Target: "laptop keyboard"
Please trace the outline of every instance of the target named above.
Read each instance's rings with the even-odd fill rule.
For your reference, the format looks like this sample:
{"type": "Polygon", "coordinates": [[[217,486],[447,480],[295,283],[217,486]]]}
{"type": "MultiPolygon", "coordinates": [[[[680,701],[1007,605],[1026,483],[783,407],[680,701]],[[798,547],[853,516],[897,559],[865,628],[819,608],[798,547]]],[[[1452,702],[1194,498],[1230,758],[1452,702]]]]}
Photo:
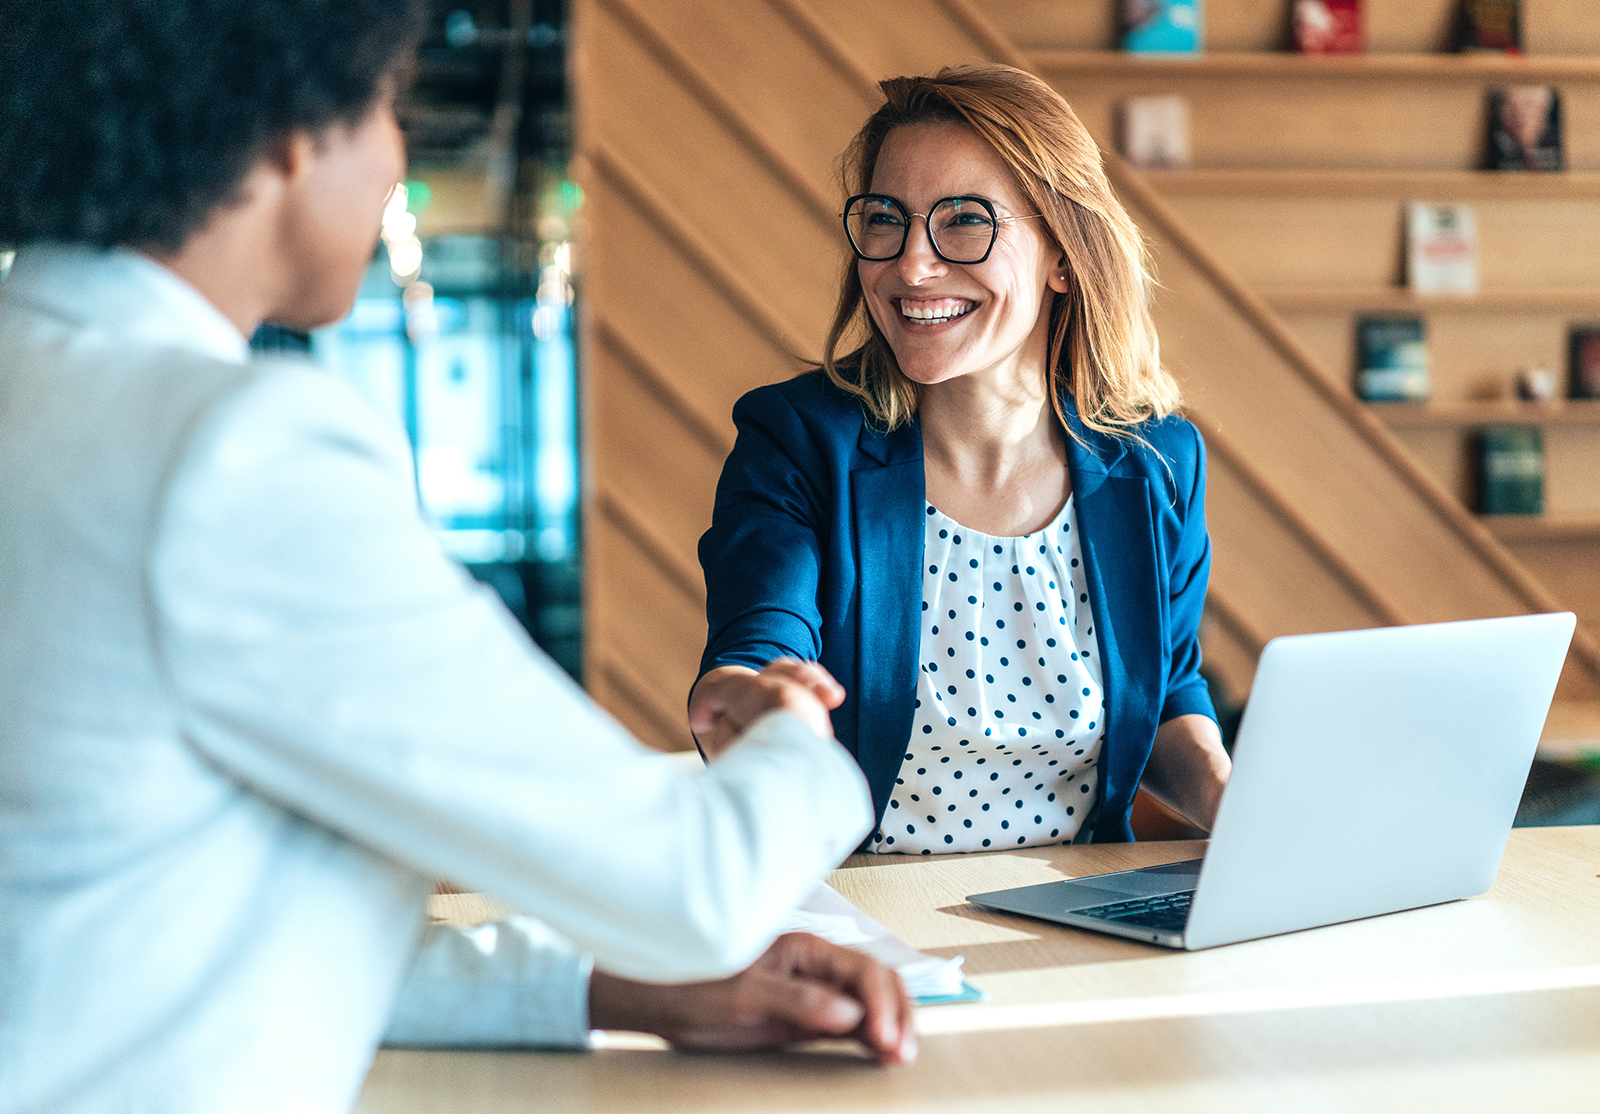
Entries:
{"type": "Polygon", "coordinates": [[[1181,932],[1185,927],[1194,891],[1188,890],[1158,896],[1104,904],[1074,911],[1075,915],[1126,924],[1158,931],[1181,932]]]}

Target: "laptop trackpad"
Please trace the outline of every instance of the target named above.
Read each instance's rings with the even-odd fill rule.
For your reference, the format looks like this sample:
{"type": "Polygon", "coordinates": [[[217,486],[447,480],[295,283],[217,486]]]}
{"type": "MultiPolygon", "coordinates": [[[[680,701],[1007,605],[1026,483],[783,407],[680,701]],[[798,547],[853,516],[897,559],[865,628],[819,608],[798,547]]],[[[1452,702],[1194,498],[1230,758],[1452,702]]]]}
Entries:
{"type": "Polygon", "coordinates": [[[1059,888],[1054,896],[1063,903],[1060,907],[1065,911],[1102,904],[1193,889],[1198,881],[1200,859],[1146,869],[1056,883],[1059,888]]]}

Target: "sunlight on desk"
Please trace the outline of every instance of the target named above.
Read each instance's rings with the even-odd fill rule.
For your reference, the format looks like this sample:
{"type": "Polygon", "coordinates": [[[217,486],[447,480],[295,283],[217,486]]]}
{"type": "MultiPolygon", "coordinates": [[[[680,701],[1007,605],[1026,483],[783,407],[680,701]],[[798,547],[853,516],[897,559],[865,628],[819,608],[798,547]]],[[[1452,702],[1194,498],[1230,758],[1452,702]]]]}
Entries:
{"type": "Polygon", "coordinates": [[[1495,888],[1485,897],[1188,954],[975,909],[962,900],[967,893],[1196,857],[1204,845],[1183,843],[1044,848],[995,855],[915,858],[853,857],[830,881],[853,902],[919,950],[966,955],[969,980],[991,994],[988,1002],[919,1008],[920,1058],[910,1067],[880,1071],[847,1045],[820,1042],[786,1054],[692,1055],[668,1051],[655,1037],[600,1033],[591,1052],[380,1052],[358,1108],[364,1114],[447,1114],[452,1111],[774,1112],[852,1111],[980,1114],[1070,1108],[1076,1114],[1319,1111],[1359,1114],[1417,1110],[1584,1109],[1593,1105],[1600,1058],[1600,827],[1515,830],[1495,888]]]}

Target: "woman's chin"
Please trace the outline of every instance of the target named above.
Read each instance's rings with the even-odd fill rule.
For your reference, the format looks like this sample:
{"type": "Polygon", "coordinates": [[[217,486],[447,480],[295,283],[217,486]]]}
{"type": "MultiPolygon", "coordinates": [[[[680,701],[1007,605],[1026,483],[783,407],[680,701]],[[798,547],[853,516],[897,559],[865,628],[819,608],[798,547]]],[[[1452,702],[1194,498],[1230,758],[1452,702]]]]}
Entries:
{"type": "Polygon", "coordinates": [[[909,380],[921,386],[931,386],[950,378],[956,373],[952,360],[936,357],[932,353],[904,352],[895,352],[896,362],[902,375],[909,380]]]}

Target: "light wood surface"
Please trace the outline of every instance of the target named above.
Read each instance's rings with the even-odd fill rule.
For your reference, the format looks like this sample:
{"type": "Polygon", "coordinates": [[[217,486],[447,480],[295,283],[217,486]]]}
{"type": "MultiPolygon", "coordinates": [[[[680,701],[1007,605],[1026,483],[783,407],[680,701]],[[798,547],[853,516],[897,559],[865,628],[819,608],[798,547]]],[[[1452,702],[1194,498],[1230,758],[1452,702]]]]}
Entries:
{"type": "Polygon", "coordinates": [[[1590,1108],[1600,1064],[1600,827],[1514,830],[1497,883],[1485,897],[1195,953],[1181,953],[978,910],[963,900],[966,893],[1194,857],[1204,845],[1173,843],[1047,848],[980,856],[853,858],[832,879],[842,893],[915,946],[938,955],[965,955],[969,980],[992,996],[984,1003],[918,1009],[921,1057],[911,1066],[880,1071],[843,1046],[824,1045],[785,1054],[722,1056],[679,1055],[645,1039],[615,1034],[592,1053],[380,1052],[358,1107],[364,1114],[541,1111],[1024,1111],[1256,1111],[1573,1110],[1590,1108]]]}

